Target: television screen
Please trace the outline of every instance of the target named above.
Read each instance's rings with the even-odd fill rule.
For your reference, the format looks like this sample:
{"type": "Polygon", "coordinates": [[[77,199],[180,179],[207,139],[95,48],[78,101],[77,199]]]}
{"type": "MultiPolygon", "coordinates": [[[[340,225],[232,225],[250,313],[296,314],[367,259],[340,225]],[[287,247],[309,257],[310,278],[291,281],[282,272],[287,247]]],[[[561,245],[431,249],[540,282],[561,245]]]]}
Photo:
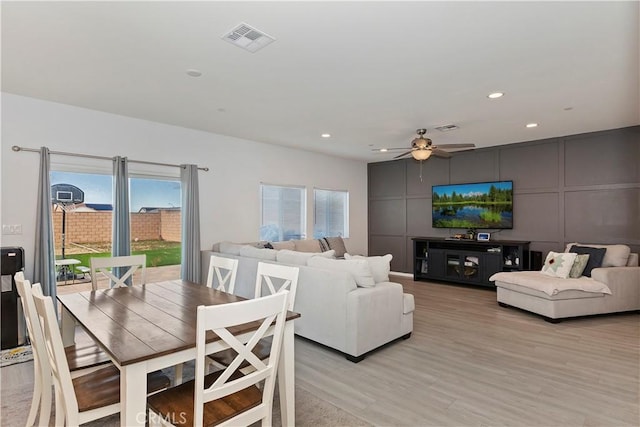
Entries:
{"type": "Polygon", "coordinates": [[[435,228],[513,229],[513,181],[497,181],[492,182],[443,185],[437,185],[432,187],[432,225],[435,228]]]}

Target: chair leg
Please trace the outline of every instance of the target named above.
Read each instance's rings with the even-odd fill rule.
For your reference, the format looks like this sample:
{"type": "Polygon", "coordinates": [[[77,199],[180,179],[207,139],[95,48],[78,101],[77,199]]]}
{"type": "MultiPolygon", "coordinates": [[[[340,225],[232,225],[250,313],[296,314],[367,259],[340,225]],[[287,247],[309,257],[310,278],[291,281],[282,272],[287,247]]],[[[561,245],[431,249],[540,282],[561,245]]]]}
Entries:
{"type": "MultiPolygon", "coordinates": [[[[65,411],[62,399],[62,394],[60,389],[59,391],[57,385],[55,388],[55,426],[61,426],[65,425],[65,411]]],[[[72,423],[67,425],[73,425],[72,423]]]]}
{"type": "Polygon", "coordinates": [[[52,402],[52,388],[51,375],[47,378],[43,378],[42,374],[40,374],[41,382],[42,382],[41,387],[40,406],[39,425],[44,426],[48,426],[51,414],[52,402]]]}
{"type": "Polygon", "coordinates": [[[41,375],[39,365],[38,365],[37,356],[34,360],[34,387],[31,405],[26,424],[27,426],[31,426],[35,425],[36,418],[40,404],[42,395],[42,390],[41,375]]]}
{"type": "Polygon", "coordinates": [[[182,384],[183,380],[183,364],[181,363],[174,366],[174,386],[181,384],[182,384]]]}

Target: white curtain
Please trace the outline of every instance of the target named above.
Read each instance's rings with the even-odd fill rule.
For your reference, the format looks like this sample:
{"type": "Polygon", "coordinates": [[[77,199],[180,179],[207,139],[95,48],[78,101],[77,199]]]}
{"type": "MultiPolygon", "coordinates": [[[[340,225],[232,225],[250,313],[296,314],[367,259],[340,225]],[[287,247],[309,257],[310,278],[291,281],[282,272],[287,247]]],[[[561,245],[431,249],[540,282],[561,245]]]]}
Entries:
{"type": "MultiPolygon", "coordinates": [[[[113,204],[112,233],[112,256],[126,256],[131,255],[130,221],[129,202],[128,161],[126,157],[117,156],[113,158],[113,204]]],[[[120,277],[126,272],[127,268],[114,268],[114,275],[120,277]]],[[[131,278],[128,278],[126,283],[131,285],[131,278]]]]}
{"type": "Polygon", "coordinates": [[[48,147],[41,147],[40,152],[40,162],[38,192],[36,227],[36,232],[33,283],[40,283],[44,294],[52,297],[54,304],[57,309],[57,290],[56,285],[55,262],[52,208],[50,177],[50,153],[48,147]]]}
{"type": "Polygon", "coordinates": [[[181,221],[182,246],[181,251],[181,279],[187,281],[198,283],[200,282],[200,232],[199,209],[198,170],[197,165],[181,165],[181,184],[182,198],[181,221]]]}

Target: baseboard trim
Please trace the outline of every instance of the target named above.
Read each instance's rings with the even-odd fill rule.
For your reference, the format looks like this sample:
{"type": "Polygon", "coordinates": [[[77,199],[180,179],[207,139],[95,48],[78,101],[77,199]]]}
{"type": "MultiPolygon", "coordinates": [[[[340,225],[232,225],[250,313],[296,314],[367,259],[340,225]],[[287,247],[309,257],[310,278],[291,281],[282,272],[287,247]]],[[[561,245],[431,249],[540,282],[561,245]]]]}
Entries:
{"type": "Polygon", "coordinates": [[[395,275],[409,278],[413,278],[413,274],[409,273],[401,272],[396,272],[392,271],[388,274],[393,275],[395,275]]]}

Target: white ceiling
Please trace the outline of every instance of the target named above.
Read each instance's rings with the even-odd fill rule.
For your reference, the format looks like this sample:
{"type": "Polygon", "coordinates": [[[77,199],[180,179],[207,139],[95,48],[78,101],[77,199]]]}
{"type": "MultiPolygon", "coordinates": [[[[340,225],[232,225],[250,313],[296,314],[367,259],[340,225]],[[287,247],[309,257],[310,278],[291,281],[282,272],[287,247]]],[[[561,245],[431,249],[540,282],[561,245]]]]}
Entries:
{"type": "Polygon", "coordinates": [[[409,146],[417,128],[427,127],[434,144],[471,143],[484,147],[640,124],[639,29],[639,2],[232,2],[2,2],[2,91],[252,140],[370,161],[389,160],[394,154],[372,153],[371,148],[409,146]],[[225,42],[219,37],[243,21],[276,38],[275,42],[254,54],[225,42]],[[432,128],[453,122],[461,129],[444,134],[432,128]],[[489,100],[486,95],[496,90],[507,93],[502,99],[489,100]],[[203,74],[199,79],[187,76],[186,69],[199,69],[203,74]],[[538,128],[524,128],[528,122],[539,122],[538,128]],[[329,140],[319,137],[324,131],[334,135],[329,140]]]}

